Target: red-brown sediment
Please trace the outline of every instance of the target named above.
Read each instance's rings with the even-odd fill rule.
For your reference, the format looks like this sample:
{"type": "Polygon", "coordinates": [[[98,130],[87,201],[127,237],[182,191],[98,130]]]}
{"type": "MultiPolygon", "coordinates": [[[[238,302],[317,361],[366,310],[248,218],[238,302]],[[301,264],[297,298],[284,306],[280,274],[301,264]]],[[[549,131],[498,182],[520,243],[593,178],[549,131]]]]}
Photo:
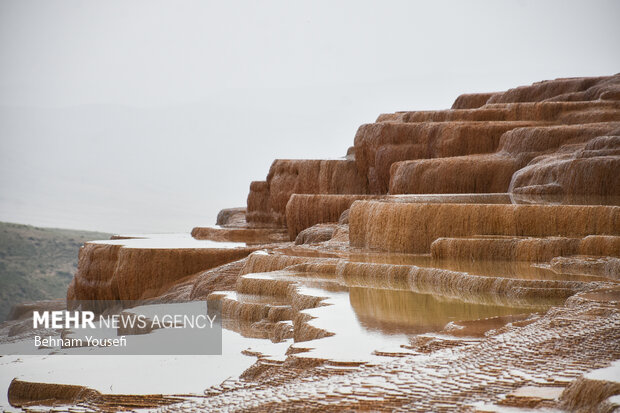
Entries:
{"type": "Polygon", "coordinates": [[[192,232],[195,238],[265,244],[219,251],[127,248],[111,244],[86,244],[80,254],[80,264],[67,298],[106,299],[155,297],[221,300],[227,327],[247,336],[301,342],[334,335],[311,318],[330,308],[323,298],[308,293],[313,285],[327,285],[347,295],[360,321],[383,331],[399,333],[403,323],[419,327],[409,314],[416,311],[407,298],[416,293],[447,303],[443,310],[470,305],[484,307],[483,320],[454,321],[441,330],[443,321],[428,327],[442,334],[421,335],[423,328],[397,353],[376,353],[386,361],[366,365],[322,358],[303,346],[291,346],[284,363],[262,359],[229,385],[208,390],[208,397],[187,409],[263,411],[316,410],[442,411],[475,410],[482,403],[519,407],[542,407],[590,410],[607,408],[605,397],[618,392],[617,383],[595,383],[579,377],[620,357],[618,272],[620,266],[620,74],[606,77],[557,79],[505,91],[460,95],[449,110],[400,112],[380,115],[376,122],[360,126],[346,158],[329,160],[275,160],[265,181],[252,181],[246,207],[221,211],[216,227],[198,227],[192,232]],[[537,387],[567,388],[559,400],[532,389],[537,387]],[[503,306],[541,313],[516,315],[505,308],[492,314],[490,306],[503,306]],[[297,239],[296,245],[271,242],[297,239]]]}
{"type": "Polygon", "coordinates": [[[62,411],[62,406],[79,404],[84,409],[102,411],[119,411],[130,409],[139,409],[154,408],[181,402],[182,398],[158,395],[126,395],[104,394],[84,386],[30,382],[13,379],[8,390],[8,396],[9,402],[12,406],[21,408],[27,411],[30,406],[40,410],[42,406],[54,407],[53,411],[58,410],[62,411]]]}
{"type": "Polygon", "coordinates": [[[600,136],[619,130],[620,122],[586,125],[519,128],[506,133],[502,136],[497,153],[490,154],[405,161],[394,163],[391,167],[390,194],[420,193],[480,193],[525,192],[521,187],[536,185],[557,185],[559,188],[539,188],[539,192],[552,194],[609,196],[620,194],[620,183],[613,174],[619,158],[612,148],[593,152],[588,148],[601,146],[600,142],[611,140],[600,136]],[[543,177],[541,170],[547,172],[543,177]],[[566,162],[568,157],[573,163],[566,162]]]}
{"type": "Polygon", "coordinates": [[[359,175],[354,161],[346,159],[324,160],[288,160],[280,159],[273,162],[265,182],[253,182],[250,187],[250,193],[248,197],[247,219],[250,224],[272,224],[283,226],[286,222],[285,210],[290,197],[293,193],[302,194],[365,194],[367,190],[365,177],[359,175]]]}
{"type": "Polygon", "coordinates": [[[609,235],[615,236],[620,235],[620,207],[612,206],[535,205],[453,204],[434,204],[404,203],[377,201],[357,201],[352,205],[349,220],[351,246],[375,249],[392,252],[429,253],[432,242],[441,237],[464,237],[480,235],[522,236],[539,237],[558,236],[565,237],[585,237],[592,234],[609,235]]]}
{"type": "Polygon", "coordinates": [[[174,284],[186,276],[245,257],[256,248],[145,248],[126,248],[121,244],[99,243],[86,243],[80,250],[78,269],[67,293],[67,300],[134,300],[156,297],[167,290],[174,284]]]}
{"type": "Polygon", "coordinates": [[[249,244],[266,244],[271,243],[284,242],[289,240],[289,235],[285,230],[278,228],[254,228],[246,226],[244,227],[194,227],[191,234],[195,239],[225,242],[243,242],[249,244]]]}
{"type": "Polygon", "coordinates": [[[449,238],[439,238],[431,243],[431,253],[434,259],[475,260],[510,260],[534,262],[545,262],[560,256],[581,255],[620,256],[619,237],[607,236],[590,236],[583,238],[553,237],[541,237],[479,236],[477,237],[449,238]]]}
{"type": "Polygon", "coordinates": [[[350,207],[354,201],[358,200],[373,199],[378,197],[370,195],[336,195],[314,194],[309,195],[303,194],[293,194],[286,206],[286,220],[290,239],[294,240],[301,231],[316,224],[325,223],[337,223],[342,213],[350,207]]]}

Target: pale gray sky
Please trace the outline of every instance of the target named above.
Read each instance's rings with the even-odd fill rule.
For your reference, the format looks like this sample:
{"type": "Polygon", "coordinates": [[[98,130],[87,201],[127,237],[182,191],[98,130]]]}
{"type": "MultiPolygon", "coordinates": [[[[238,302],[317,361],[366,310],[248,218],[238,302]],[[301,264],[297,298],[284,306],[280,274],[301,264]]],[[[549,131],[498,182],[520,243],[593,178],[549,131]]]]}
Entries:
{"type": "Polygon", "coordinates": [[[548,78],[612,74],[620,71],[620,2],[616,1],[313,1],[121,1],[0,0],[0,220],[52,226],[110,231],[188,231],[195,225],[212,224],[219,208],[244,205],[250,180],[264,179],[273,158],[311,158],[343,156],[359,124],[373,121],[379,113],[398,110],[446,108],[462,92],[499,90],[548,78]]]}

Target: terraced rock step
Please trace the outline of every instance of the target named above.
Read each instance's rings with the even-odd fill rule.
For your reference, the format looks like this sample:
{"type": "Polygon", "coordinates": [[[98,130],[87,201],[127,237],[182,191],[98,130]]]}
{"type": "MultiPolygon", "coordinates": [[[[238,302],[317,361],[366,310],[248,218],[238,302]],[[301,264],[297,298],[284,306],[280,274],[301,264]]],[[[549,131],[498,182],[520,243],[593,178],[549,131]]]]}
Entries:
{"type": "Polygon", "coordinates": [[[583,255],[616,256],[620,255],[620,236],[601,236],[592,235],[582,238],[558,237],[522,237],[500,236],[486,236],[455,238],[439,238],[431,243],[431,253],[434,259],[468,260],[512,260],[534,262],[546,262],[561,256],[583,255]]]}
{"type": "Polygon", "coordinates": [[[401,122],[406,123],[429,122],[482,121],[535,121],[568,124],[575,123],[580,124],[610,121],[620,121],[620,104],[615,101],[579,101],[575,102],[531,102],[509,103],[493,103],[476,108],[429,111],[405,111],[381,115],[377,118],[377,122],[401,122]]]}
{"type": "MultiPolygon", "coordinates": [[[[620,197],[620,182],[615,172],[620,166],[618,147],[620,130],[619,75],[605,77],[547,81],[498,93],[465,95],[457,99],[451,110],[404,112],[380,115],[376,122],[359,126],[353,145],[343,160],[276,160],[270,170],[266,181],[252,183],[248,200],[248,221],[257,224],[283,226],[293,219],[288,225],[291,239],[311,224],[335,220],[336,211],[341,212],[346,199],[325,198],[310,205],[300,205],[301,199],[295,199],[289,212],[284,211],[293,194],[315,194],[350,195],[489,193],[510,192],[533,195],[553,195],[568,203],[580,202],[582,196],[620,197]],[[308,223],[298,225],[309,216],[308,223]]],[[[602,202],[618,204],[618,200],[602,202]]]]}
{"type": "Polygon", "coordinates": [[[8,390],[8,397],[12,406],[21,407],[28,411],[29,407],[40,408],[45,405],[47,409],[55,407],[62,409],[61,405],[80,405],[84,411],[115,411],[121,409],[144,409],[153,408],[182,402],[183,398],[158,395],[126,395],[104,394],[83,386],[29,382],[14,379],[8,390]]]}
{"type": "Polygon", "coordinates": [[[262,228],[240,227],[232,227],[212,226],[210,227],[197,227],[193,228],[191,234],[193,238],[200,240],[208,240],[220,242],[242,242],[248,244],[265,244],[283,242],[290,240],[286,231],[278,228],[262,228]]]}
{"type": "Polygon", "coordinates": [[[151,238],[137,239],[129,238],[86,243],[80,250],[78,270],[69,287],[67,294],[67,300],[134,300],[158,297],[184,277],[243,258],[258,248],[239,243],[223,243],[195,240],[186,235],[170,235],[151,238]]]}
{"type": "Polygon", "coordinates": [[[238,332],[246,337],[269,339],[274,342],[278,342],[293,338],[293,321],[294,313],[289,300],[282,298],[243,294],[232,291],[209,294],[208,301],[219,300],[221,305],[224,328],[238,332]]]}
{"type": "Polygon", "coordinates": [[[354,161],[347,159],[321,160],[286,160],[278,159],[273,162],[265,182],[253,182],[250,186],[250,192],[248,196],[247,221],[252,224],[273,224],[281,226],[285,225],[285,212],[287,203],[292,193],[303,194],[366,194],[366,183],[364,177],[359,175],[354,161]]]}
{"type": "MultiPolygon", "coordinates": [[[[448,237],[463,237],[483,235],[547,237],[550,236],[573,237],[586,237],[591,234],[616,236],[620,235],[620,207],[612,206],[536,205],[451,204],[436,204],[402,203],[375,201],[357,201],[352,205],[349,220],[351,246],[375,249],[391,252],[429,253],[433,242],[439,238],[448,237]]],[[[615,243],[607,238],[600,241],[610,245],[610,249],[615,248],[615,243]]]]}
{"type": "Polygon", "coordinates": [[[620,181],[616,172],[620,167],[620,75],[595,78],[556,79],[500,92],[460,95],[450,110],[403,112],[380,115],[376,122],[361,126],[345,158],[337,161],[275,160],[265,181],[251,183],[248,199],[248,223],[285,229],[296,245],[251,254],[242,268],[235,295],[229,295],[232,318],[249,318],[245,311],[255,311],[258,326],[267,324],[272,305],[285,299],[293,312],[294,342],[284,363],[258,363],[240,380],[190,408],[255,411],[323,410],[422,411],[492,411],[506,407],[595,408],[603,399],[588,402],[578,381],[568,385],[584,373],[620,357],[617,294],[617,258],[620,253],[620,181]],[[312,332],[330,332],[322,338],[298,335],[298,324],[312,332]],[[308,308],[293,303],[301,297],[323,297],[308,308]],[[246,294],[258,294],[268,302],[245,301],[246,294]],[[400,335],[408,331],[413,335],[404,344],[400,335]]]}
{"type": "MultiPolygon", "coordinates": [[[[564,307],[557,308],[523,326],[509,326],[482,340],[441,345],[441,340],[431,356],[422,355],[391,358],[389,362],[367,367],[342,374],[334,374],[321,367],[297,369],[292,365],[288,368],[277,368],[269,370],[269,379],[243,382],[227,391],[191,406],[218,410],[240,408],[249,411],[285,411],[307,409],[326,411],[338,411],[344,409],[391,411],[440,411],[471,410],[498,402],[507,395],[524,386],[548,386],[564,388],[583,374],[595,368],[607,366],[609,362],[620,357],[620,318],[617,306],[612,302],[594,301],[579,295],[570,299],[564,307]],[[603,311],[606,317],[592,317],[603,311]],[[553,342],[553,351],[548,347],[553,342]]],[[[190,411],[171,407],[166,411],[190,411]]]]}
{"type": "Polygon", "coordinates": [[[443,158],[496,152],[500,143],[500,138],[507,132],[516,128],[540,125],[536,122],[518,121],[515,122],[439,122],[417,123],[397,123],[385,122],[363,125],[359,128],[355,138],[355,152],[356,162],[359,172],[368,178],[370,193],[383,194],[388,193],[392,163],[414,159],[443,158]]]}
{"type": "MultiPolygon", "coordinates": [[[[620,390],[616,381],[583,374],[620,359],[620,99],[620,74],[607,77],[555,79],[501,92],[460,95],[449,110],[387,113],[358,129],[352,146],[340,160],[275,159],[265,180],[251,182],[246,207],[222,210],[214,227],[195,227],[191,238],[118,236],[116,240],[85,244],[68,298],[107,299],[156,297],[161,300],[216,300],[222,303],[223,326],[235,349],[257,361],[244,372],[208,388],[204,397],[166,406],[167,411],[345,411],[492,411],[509,408],[612,410],[620,390]]],[[[26,320],[16,320],[10,327],[18,337],[26,320]]]]}
{"type": "MultiPolygon", "coordinates": [[[[564,275],[554,279],[551,270],[529,267],[532,279],[519,273],[504,275],[503,266],[491,265],[485,270],[483,265],[468,265],[473,269],[487,271],[494,276],[431,267],[429,257],[410,257],[411,262],[426,261],[425,266],[355,261],[356,255],[343,253],[340,258],[322,258],[303,255],[302,248],[291,250],[301,255],[255,253],[250,256],[237,283],[237,293],[214,293],[209,297],[223,300],[225,317],[236,321],[256,323],[261,330],[285,320],[291,320],[296,332],[298,322],[323,327],[311,331],[323,337],[326,331],[339,335],[339,326],[332,326],[333,331],[325,327],[321,316],[308,323],[308,317],[298,318],[310,308],[312,314],[327,312],[325,317],[330,318],[335,313],[346,312],[347,307],[336,309],[322,308],[325,304],[338,306],[337,291],[347,294],[359,321],[375,329],[390,331],[414,331],[441,330],[449,323],[450,317],[432,325],[429,309],[437,308],[438,314],[455,309],[453,320],[486,318],[509,314],[525,314],[542,310],[563,303],[566,298],[580,291],[592,290],[609,284],[609,280],[597,282],[587,276],[578,281],[564,275]],[[413,305],[419,310],[407,310],[409,303],[425,303],[413,305]],[[252,270],[271,268],[270,272],[257,273],[252,270]]],[[[305,335],[293,334],[295,342],[315,340],[304,325],[305,335]]],[[[447,262],[446,267],[460,264],[447,262]]]]}

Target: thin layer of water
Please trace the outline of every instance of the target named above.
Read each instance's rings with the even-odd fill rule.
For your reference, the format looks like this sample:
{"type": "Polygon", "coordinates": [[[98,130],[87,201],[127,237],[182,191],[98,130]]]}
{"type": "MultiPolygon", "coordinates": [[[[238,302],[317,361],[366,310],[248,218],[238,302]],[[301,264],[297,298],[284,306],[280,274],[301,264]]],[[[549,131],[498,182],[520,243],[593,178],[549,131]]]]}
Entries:
{"type": "Polygon", "coordinates": [[[508,315],[525,314],[540,310],[539,308],[469,303],[429,294],[422,294],[409,291],[352,287],[349,291],[350,304],[356,314],[358,320],[365,328],[385,334],[417,334],[440,331],[450,322],[470,321],[508,315]]]}
{"type": "Polygon", "coordinates": [[[609,278],[600,277],[584,274],[559,273],[544,266],[521,261],[491,261],[487,260],[479,261],[447,260],[440,260],[434,259],[428,254],[383,253],[374,251],[334,252],[324,253],[315,249],[294,247],[281,250],[281,252],[287,255],[301,256],[315,258],[340,258],[352,262],[362,262],[380,264],[405,265],[413,265],[421,267],[436,268],[466,272],[472,274],[495,277],[537,280],[581,281],[585,282],[598,281],[610,282],[609,278]]]}
{"type": "Polygon", "coordinates": [[[135,234],[114,236],[116,239],[91,241],[88,243],[95,244],[119,245],[125,248],[154,249],[225,249],[245,247],[246,243],[236,242],[222,242],[207,240],[198,240],[185,233],[177,234],[135,234]]]}
{"type": "Polygon", "coordinates": [[[348,362],[379,362],[385,358],[375,355],[385,353],[391,354],[409,351],[402,348],[414,334],[442,331],[448,324],[500,316],[531,313],[543,310],[552,305],[522,306],[509,306],[494,304],[473,303],[427,294],[422,294],[411,291],[361,287],[347,287],[337,279],[332,279],[324,274],[312,273],[299,274],[280,272],[277,273],[253,274],[248,276],[263,279],[294,281],[298,284],[297,289],[300,294],[324,298],[322,303],[327,305],[302,311],[314,318],[308,323],[313,327],[335,334],[333,336],[297,343],[293,347],[310,350],[297,356],[348,362]]]}
{"type": "MultiPolygon", "coordinates": [[[[255,362],[257,358],[243,354],[258,353],[268,355],[274,358],[283,359],[290,344],[290,340],[278,344],[265,340],[245,337],[235,332],[223,329],[222,355],[189,356],[138,356],[90,355],[86,357],[79,355],[4,356],[0,358],[0,388],[7,389],[11,380],[15,377],[25,381],[66,384],[83,385],[105,393],[124,394],[202,394],[205,388],[216,385],[229,378],[238,376],[255,362]]],[[[0,395],[0,409],[10,409],[5,390],[0,395]]],[[[1,345],[0,353],[4,353],[1,345]]]]}

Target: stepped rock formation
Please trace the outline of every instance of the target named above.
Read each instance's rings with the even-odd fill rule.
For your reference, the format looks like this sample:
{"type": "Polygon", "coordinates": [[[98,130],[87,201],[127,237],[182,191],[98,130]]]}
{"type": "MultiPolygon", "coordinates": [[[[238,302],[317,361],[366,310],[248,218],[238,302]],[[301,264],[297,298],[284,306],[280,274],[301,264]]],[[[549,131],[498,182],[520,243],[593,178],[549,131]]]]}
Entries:
{"type": "Polygon", "coordinates": [[[466,95],[459,96],[451,110],[404,112],[380,115],[375,123],[363,125],[358,129],[353,146],[345,158],[338,160],[278,160],[273,163],[265,182],[252,182],[248,199],[247,220],[253,226],[288,226],[291,239],[312,224],[333,221],[335,213],[343,207],[346,198],[325,197],[321,195],[366,195],[457,193],[507,193],[556,196],[565,202],[591,203],[581,198],[595,196],[603,198],[599,202],[616,204],[620,193],[620,180],[615,172],[618,168],[618,141],[620,134],[620,74],[608,77],[564,79],[541,82],[499,93],[466,95]],[[314,198],[298,199],[287,206],[292,194],[315,194],[314,198]],[[314,202],[314,207],[308,206],[303,200],[314,202]]]}
{"type": "Polygon", "coordinates": [[[259,225],[264,224],[278,225],[282,226],[285,222],[286,207],[290,197],[293,193],[302,194],[365,194],[367,191],[365,178],[358,174],[354,160],[347,159],[325,160],[286,160],[278,159],[272,163],[266,182],[252,182],[248,197],[247,218],[248,222],[259,225]]]}
{"type": "MultiPolygon", "coordinates": [[[[574,309],[596,302],[607,308],[607,296],[594,294],[585,301],[573,298],[612,284],[618,279],[620,243],[620,75],[596,78],[557,79],[495,93],[466,94],[457,98],[451,110],[407,112],[380,115],[375,123],[360,126],[348,154],[340,160],[275,160],[265,182],[251,183],[246,215],[248,228],[287,228],[289,239],[299,245],[249,255],[235,289],[243,295],[229,294],[224,297],[231,318],[246,322],[245,330],[277,340],[292,334],[296,343],[337,339],[341,333],[338,327],[320,327],[307,318],[307,309],[331,301],[311,302],[294,310],[295,291],[327,281],[333,291],[346,290],[359,320],[372,328],[390,331],[441,329],[412,320],[414,294],[429,294],[425,304],[439,310],[420,317],[427,320],[458,307],[461,317],[476,306],[500,306],[485,320],[454,322],[445,327],[448,334],[483,336],[511,321],[517,338],[532,321],[513,312],[562,304],[569,296],[574,309]],[[257,302],[246,295],[286,297],[285,301],[257,302]],[[516,264],[490,264],[499,260],[516,264]]],[[[253,373],[257,388],[247,393],[245,383],[208,401],[208,406],[238,406],[277,410],[318,408],[445,410],[462,409],[464,400],[482,394],[504,394],[503,405],[521,407],[559,407],[563,402],[540,391],[517,388],[528,381],[514,379],[511,390],[455,390],[454,384],[441,396],[432,396],[425,378],[410,378],[423,387],[404,396],[409,405],[398,401],[404,385],[368,392],[345,386],[346,401],[337,396],[316,400],[316,384],[300,390],[300,383],[271,362],[256,367],[282,373],[275,390],[284,404],[275,404],[256,395],[263,386],[258,378],[274,384],[273,377],[253,373]],[[260,400],[251,403],[243,397],[248,393],[260,400]]],[[[592,334],[600,338],[610,360],[620,357],[620,348],[602,327],[592,334]]],[[[296,345],[288,364],[290,370],[318,351],[296,353],[309,345],[296,345]]],[[[581,346],[569,345],[561,357],[580,359],[581,346]]],[[[378,367],[377,376],[392,384],[400,382],[386,373],[391,367],[378,367]]],[[[605,326],[618,312],[605,310],[600,320],[605,326]]],[[[540,362],[533,364],[543,376],[551,371],[540,362]]],[[[487,368],[470,366],[462,371],[482,372],[487,368]]],[[[330,389],[334,381],[328,373],[323,384],[330,389]]],[[[346,373],[347,382],[356,380],[357,372],[346,373]]],[[[313,368],[309,374],[323,377],[320,368],[313,368]]],[[[542,337],[543,331],[534,322],[532,330],[542,337]]],[[[471,377],[455,385],[477,381],[471,377]]],[[[584,364],[595,367],[594,358],[584,364]]],[[[307,366],[296,374],[303,376],[307,366]]]]}
{"type": "MultiPolygon", "coordinates": [[[[78,269],[66,298],[112,300],[155,298],[162,302],[178,300],[212,300],[222,303],[223,327],[244,337],[288,345],[285,354],[246,352],[257,357],[256,364],[220,386],[209,387],[203,397],[168,406],[169,411],[215,410],[274,411],[306,410],[431,411],[493,411],[505,407],[538,408],[613,409],[618,380],[599,382],[583,375],[620,359],[620,74],[602,77],[558,79],[498,92],[460,95],[449,110],[382,113],[375,122],[359,126],[352,146],[343,158],[325,160],[275,159],[265,180],[251,182],[246,207],[222,210],[215,225],[194,227],[191,239],[157,235],[143,239],[125,236],[83,245],[78,269]]],[[[60,398],[84,391],[94,401],[106,398],[85,388],[52,388],[36,383],[17,382],[11,387],[17,405],[57,390],[60,398]]],[[[28,311],[5,327],[17,337],[27,334],[28,311]]]]}
{"type": "Polygon", "coordinates": [[[191,242],[187,245],[170,240],[162,246],[142,240],[127,239],[102,242],[86,243],[80,250],[78,270],[68,290],[67,300],[104,300],[108,301],[145,299],[159,296],[182,278],[203,270],[219,266],[246,256],[257,248],[241,246],[230,248],[207,244],[203,245],[198,242],[191,242]]]}
{"type": "Polygon", "coordinates": [[[124,410],[128,408],[141,409],[155,408],[166,405],[177,403],[183,399],[158,395],[115,395],[103,394],[97,391],[83,386],[29,382],[14,379],[11,383],[8,392],[8,399],[12,406],[26,408],[30,406],[49,406],[51,411],[54,406],[66,404],[80,404],[83,409],[94,409],[100,411],[113,411],[124,410]]]}
{"type": "Polygon", "coordinates": [[[496,204],[445,204],[403,203],[380,201],[358,201],[352,205],[349,220],[351,246],[379,249],[390,252],[429,253],[432,242],[442,237],[464,237],[478,235],[498,235],[544,237],[551,236],[574,237],[585,237],[591,234],[616,236],[620,235],[620,207],[612,206],[532,205],[496,204]]]}
{"type": "Polygon", "coordinates": [[[286,220],[290,239],[295,239],[300,232],[317,224],[332,222],[338,222],[341,216],[356,200],[373,199],[378,197],[370,195],[320,195],[292,194],[287,204],[286,211],[286,220]]]}
{"type": "Polygon", "coordinates": [[[539,237],[483,236],[455,238],[439,238],[431,243],[431,253],[434,259],[473,260],[510,260],[534,262],[545,262],[551,260],[555,257],[571,255],[583,255],[616,256],[620,254],[620,237],[612,236],[597,236],[591,235],[584,238],[556,237],[539,237]]]}

